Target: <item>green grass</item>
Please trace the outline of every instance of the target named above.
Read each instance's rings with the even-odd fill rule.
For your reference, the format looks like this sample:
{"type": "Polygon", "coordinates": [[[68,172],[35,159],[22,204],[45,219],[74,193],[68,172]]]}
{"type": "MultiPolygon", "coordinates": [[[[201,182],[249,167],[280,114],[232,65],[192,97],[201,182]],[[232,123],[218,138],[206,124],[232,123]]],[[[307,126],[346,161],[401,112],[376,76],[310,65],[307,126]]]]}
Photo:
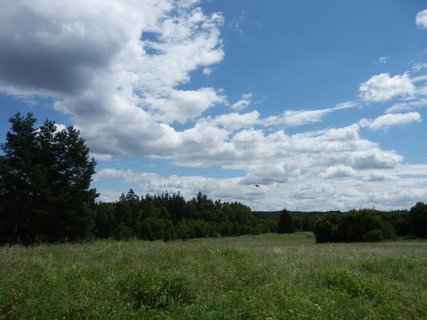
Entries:
{"type": "Polygon", "coordinates": [[[0,319],[292,319],[427,319],[427,241],[400,241],[379,243],[333,244],[315,244],[313,236],[309,232],[288,235],[270,234],[235,238],[201,239],[165,243],[161,242],[132,241],[126,242],[104,241],[82,244],[48,245],[27,248],[18,246],[0,248],[0,319]]]}

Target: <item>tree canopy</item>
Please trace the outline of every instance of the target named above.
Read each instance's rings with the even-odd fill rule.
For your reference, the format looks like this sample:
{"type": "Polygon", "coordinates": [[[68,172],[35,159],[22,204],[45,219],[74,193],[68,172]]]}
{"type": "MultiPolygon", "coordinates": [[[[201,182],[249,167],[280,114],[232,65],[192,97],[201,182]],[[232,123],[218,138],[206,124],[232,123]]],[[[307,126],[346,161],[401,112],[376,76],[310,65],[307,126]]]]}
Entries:
{"type": "Polygon", "coordinates": [[[6,142],[0,146],[3,153],[0,157],[0,243],[21,243],[26,244],[41,241],[56,241],[84,239],[94,226],[94,201],[96,197],[96,191],[90,187],[91,179],[95,171],[96,160],[90,158],[89,149],[77,130],[71,127],[59,131],[54,122],[47,120],[39,128],[35,127],[37,121],[30,112],[25,116],[17,113],[9,119],[11,127],[6,136],[6,142]]]}

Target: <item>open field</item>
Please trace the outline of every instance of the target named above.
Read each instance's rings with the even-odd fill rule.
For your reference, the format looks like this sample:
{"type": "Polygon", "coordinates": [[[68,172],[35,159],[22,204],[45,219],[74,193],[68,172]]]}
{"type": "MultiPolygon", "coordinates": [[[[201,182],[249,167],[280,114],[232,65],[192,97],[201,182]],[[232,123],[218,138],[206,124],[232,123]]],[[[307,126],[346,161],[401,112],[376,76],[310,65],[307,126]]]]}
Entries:
{"type": "Polygon", "coordinates": [[[131,241],[127,242],[101,241],[84,244],[46,245],[28,248],[17,246],[0,248],[0,319],[427,319],[427,241],[401,241],[378,243],[334,244],[315,244],[313,236],[308,232],[288,235],[269,234],[234,238],[202,239],[164,243],[159,242],[131,241]]]}

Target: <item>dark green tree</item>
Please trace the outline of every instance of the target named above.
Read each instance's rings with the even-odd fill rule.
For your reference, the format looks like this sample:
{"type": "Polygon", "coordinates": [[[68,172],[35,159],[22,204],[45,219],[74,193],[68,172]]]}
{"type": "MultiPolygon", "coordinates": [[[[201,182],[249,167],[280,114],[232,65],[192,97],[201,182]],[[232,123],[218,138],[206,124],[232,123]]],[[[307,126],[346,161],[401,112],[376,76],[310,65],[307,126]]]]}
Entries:
{"type": "Polygon", "coordinates": [[[77,240],[85,238],[91,231],[94,225],[94,200],[97,196],[95,190],[90,188],[91,178],[95,171],[96,161],[89,158],[89,150],[80,136],[78,131],[71,127],[58,131],[54,122],[46,121],[40,128],[35,128],[36,120],[30,113],[25,116],[18,113],[10,118],[11,128],[6,137],[6,142],[0,146],[3,153],[0,157],[0,242],[29,244],[38,241],[56,241],[77,240]]]}
{"type": "Polygon", "coordinates": [[[416,237],[427,237],[427,204],[421,203],[423,202],[418,202],[417,204],[410,209],[410,217],[409,215],[412,231],[416,237]]]}
{"type": "Polygon", "coordinates": [[[294,228],[292,218],[292,217],[287,209],[283,209],[280,215],[278,225],[277,232],[280,233],[290,233],[294,232],[294,228]]]}

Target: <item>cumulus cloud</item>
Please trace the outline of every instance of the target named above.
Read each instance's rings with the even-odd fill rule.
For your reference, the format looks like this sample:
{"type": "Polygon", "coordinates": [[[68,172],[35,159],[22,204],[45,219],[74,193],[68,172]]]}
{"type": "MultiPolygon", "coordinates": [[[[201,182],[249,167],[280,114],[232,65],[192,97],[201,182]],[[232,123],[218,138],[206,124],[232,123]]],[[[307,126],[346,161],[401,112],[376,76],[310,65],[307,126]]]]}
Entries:
{"type": "Polygon", "coordinates": [[[398,164],[402,162],[403,157],[395,153],[391,152],[383,152],[378,149],[371,149],[373,150],[361,151],[357,151],[351,154],[351,160],[350,162],[353,168],[360,169],[390,169],[395,168],[398,164]]]}
{"type": "Polygon", "coordinates": [[[390,180],[394,180],[396,179],[394,176],[380,172],[372,172],[365,176],[363,180],[367,182],[381,182],[390,180]]]}
{"type": "Polygon", "coordinates": [[[339,165],[337,166],[329,167],[325,172],[321,173],[321,176],[325,178],[339,178],[352,177],[356,175],[356,171],[352,168],[347,166],[339,165]]]}
{"type": "Polygon", "coordinates": [[[421,115],[417,112],[411,112],[407,113],[391,113],[383,115],[373,120],[366,119],[362,119],[359,123],[362,127],[367,127],[373,130],[386,130],[393,126],[409,124],[415,122],[421,122],[422,120],[421,115]]]}
{"type": "MultiPolygon", "coordinates": [[[[370,190],[365,192],[355,179],[324,179],[367,175],[365,170],[393,171],[401,165],[404,158],[394,152],[381,149],[377,144],[360,136],[358,124],[312,132],[292,134],[269,126],[282,125],[292,127],[318,122],[331,112],[356,107],[356,103],[351,101],[329,108],[309,110],[287,110],[281,116],[262,118],[259,111],[243,112],[252,102],[252,93],[243,94],[238,101],[231,105],[232,113],[213,115],[210,110],[219,104],[230,105],[222,90],[207,86],[199,87],[189,86],[192,72],[199,69],[208,76],[216,64],[222,61],[224,54],[219,30],[224,20],[220,13],[205,14],[198,6],[197,1],[153,0],[142,1],[124,0],[81,0],[69,2],[55,0],[5,1],[0,12],[0,92],[27,99],[36,96],[53,98],[55,109],[69,115],[97,158],[107,160],[117,155],[150,157],[156,159],[164,159],[176,166],[199,167],[218,166],[225,170],[229,169],[244,172],[235,177],[226,179],[192,176],[162,176],[153,173],[109,168],[102,169],[94,176],[97,183],[111,177],[139,185],[141,192],[179,191],[188,198],[200,190],[213,198],[242,201],[258,209],[296,208],[301,209],[322,209],[358,207],[367,203],[370,190]],[[311,204],[304,200],[310,198],[316,200],[311,204]],[[262,184],[262,188],[254,188],[253,184],[262,184]]],[[[361,93],[366,100],[384,101],[392,97],[413,94],[413,84],[408,74],[392,77],[385,74],[371,78],[362,86],[361,93]]],[[[392,189],[386,196],[402,203],[411,198],[410,192],[404,200],[396,189],[392,189]]],[[[419,185],[406,189],[421,196],[426,185],[419,185]]],[[[103,197],[112,197],[114,190],[100,190],[103,197]]],[[[380,195],[373,202],[379,201],[380,195]]]]}
{"type": "MultiPolygon", "coordinates": [[[[213,198],[220,198],[226,201],[241,201],[250,206],[254,210],[274,210],[285,207],[291,210],[304,210],[308,211],[321,210],[345,210],[370,206],[385,210],[410,207],[416,202],[427,197],[427,179],[410,180],[384,174],[382,171],[374,171],[362,181],[355,179],[343,179],[325,180],[321,177],[309,180],[301,178],[292,178],[292,182],[276,183],[262,186],[258,188],[251,184],[241,183],[241,178],[213,178],[194,176],[178,176],[174,175],[163,177],[153,174],[129,170],[103,169],[96,175],[104,179],[111,177],[125,179],[129,182],[137,183],[135,190],[138,194],[157,193],[161,191],[176,192],[180,191],[183,196],[189,199],[195,195],[194,190],[198,190],[213,198]],[[378,187],[382,183],[387,183],[387,188],[378,187]],[[390,178],[393,183],[389,183],[390,178]]],[[[106,189],[101,191],[101,201],[114,201],[118,199],[120,192],[106,189]]]]}
{"type": "Polygon", "coordinates": [[[426,29],[427,27],[427,10],[423,10],[419,12],[418,12],[416,16],[416,24],[419,28],[426,29]]]}
{"type": "Polygon", "coordinates": [[[223,16],[217,12],[206,16],[193,0],[183,1],[164,0],[139,2],[131,1],[98,1],[94,0],[69,2],[39,0],[3,3],[0,15],[0,42],[3,48],[0,52],[0,92],[20,97],[35,95],[53,97],[55,109],[73,116],[75,124],[86,138],[93,152],[100,154],[131,154],[150,155],[165,152],[164,141],[178,141],[177,132],[168,125],[174,122],[185,123],[194,119],[213,106],[225,102],[225,98],[212,88],[177,89],[180,85],[189,81],[191,72],[199,68],[207,68],[221,61],[224,55],[218,27],[223,23],[223,16]]]}
{"type": "Polygon", "coordinates": [[[269,185],[275,183],[285,183],[290,179],[299,177],[300,173],[299,169],[295,163],[282,163],[278,165],[265,164],[259,166],[254,170],[253,170],[246,175],[240,182],[241,184],[248,185],[269,185]]]}
{"type": "Polygon", "coordinates": [[[402,75],[398,75],[391,77],[389,73],[382,73],[372,77],[367,81],[361,84],[359,90],[361,98],[366,101],[373,102],[384,102],[398,96],[404,96],[411,95],[415,93],[415,87],[407,73],[402,75]]]}

